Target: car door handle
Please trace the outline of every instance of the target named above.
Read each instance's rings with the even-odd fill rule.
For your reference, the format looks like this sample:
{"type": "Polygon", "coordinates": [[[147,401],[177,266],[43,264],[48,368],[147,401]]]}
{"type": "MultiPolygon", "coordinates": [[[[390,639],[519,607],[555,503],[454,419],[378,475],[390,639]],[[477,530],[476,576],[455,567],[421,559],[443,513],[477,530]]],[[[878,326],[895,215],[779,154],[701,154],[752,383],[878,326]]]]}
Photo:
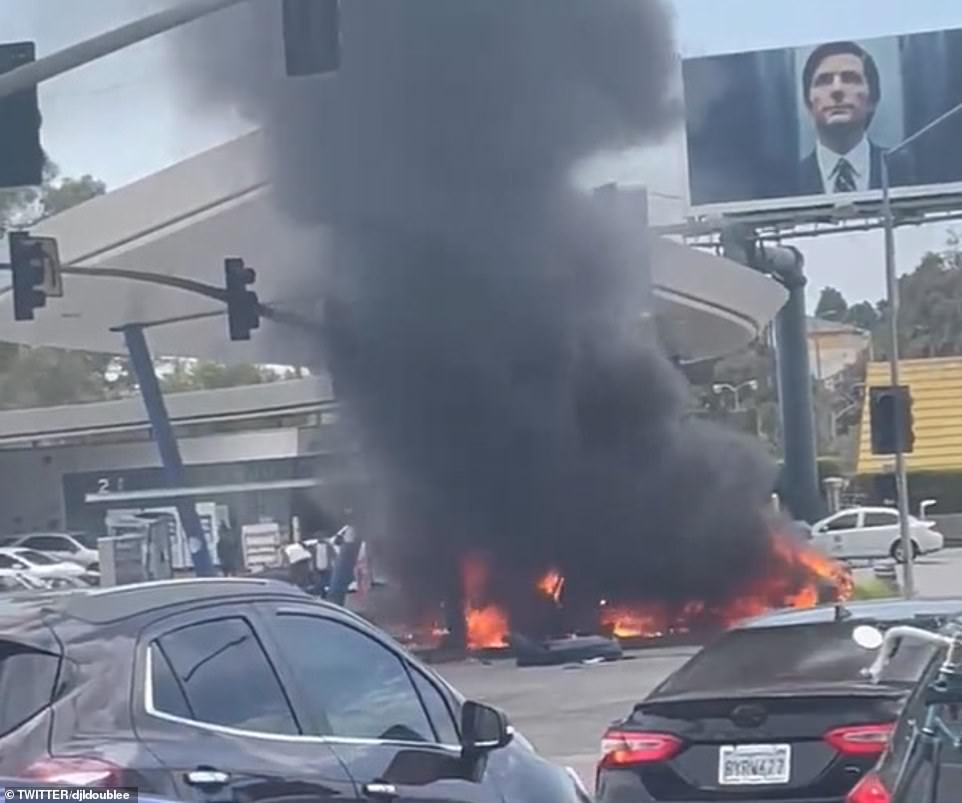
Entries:
{"type": "Polygon", "coordinates": [[[230,778],[229,774],[225,772],[211,768],[198,768],[185,773],[185,779],[188,784],[195,786],[222,786],[227,784],[230,778]]]}
{"type": "Polygon", "coordinates": [[[398,790],[393,784],[381,782],[370,782],[363,786],[364,793],[369,797],[381,799],[392,799],[398,796],[398,790]]]}

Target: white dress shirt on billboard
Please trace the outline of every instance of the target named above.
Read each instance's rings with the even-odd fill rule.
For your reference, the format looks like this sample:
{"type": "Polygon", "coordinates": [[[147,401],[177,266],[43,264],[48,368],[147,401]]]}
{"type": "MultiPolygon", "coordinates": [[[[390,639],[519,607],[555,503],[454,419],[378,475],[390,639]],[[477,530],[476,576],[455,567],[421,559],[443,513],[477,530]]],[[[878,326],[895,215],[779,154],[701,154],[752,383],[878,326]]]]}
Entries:
{"type": "Polygon", "coordinates": [[[871,154],[870,145],[867,137],[863,136],[857,145],[844,155],[839,154],[823,145],[819,140],[816,144],[816,155],[824,191],[831,194],[835,193],[836,180],[840,161],[844,159],[848,162],[852,169],[854,174],[855,191],[863,192],[869,189],[871,165],[871,154]]]}

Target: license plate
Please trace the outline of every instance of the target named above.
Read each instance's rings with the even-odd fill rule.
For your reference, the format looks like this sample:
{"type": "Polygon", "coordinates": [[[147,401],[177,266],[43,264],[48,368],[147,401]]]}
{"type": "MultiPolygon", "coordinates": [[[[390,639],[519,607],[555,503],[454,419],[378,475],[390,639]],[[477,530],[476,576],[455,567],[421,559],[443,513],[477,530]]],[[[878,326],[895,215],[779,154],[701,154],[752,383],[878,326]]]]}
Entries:
{"type": "Polygon", "coordinates": [[[791,772],[791,746],[787,744],[760,744],[756,745],[728,745],[720,747],[718,777],[720,785],[747,785],[788,784],[791,772]]]}

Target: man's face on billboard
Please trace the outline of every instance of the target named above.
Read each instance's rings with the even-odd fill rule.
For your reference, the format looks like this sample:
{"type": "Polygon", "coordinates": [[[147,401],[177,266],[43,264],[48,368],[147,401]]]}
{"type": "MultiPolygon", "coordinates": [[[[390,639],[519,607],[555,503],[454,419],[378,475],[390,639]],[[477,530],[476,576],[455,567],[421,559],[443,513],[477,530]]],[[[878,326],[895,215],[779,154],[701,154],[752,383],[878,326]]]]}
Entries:
{"type": "Polygon", "coordinates": [[[866,129],[875,107],[870,96],[870,90],[862,60],[858,55],[845,53],[828,56],[817,66],[808,91],[808,105],[818,129],[831,129],[837,127],[866,129]]]}

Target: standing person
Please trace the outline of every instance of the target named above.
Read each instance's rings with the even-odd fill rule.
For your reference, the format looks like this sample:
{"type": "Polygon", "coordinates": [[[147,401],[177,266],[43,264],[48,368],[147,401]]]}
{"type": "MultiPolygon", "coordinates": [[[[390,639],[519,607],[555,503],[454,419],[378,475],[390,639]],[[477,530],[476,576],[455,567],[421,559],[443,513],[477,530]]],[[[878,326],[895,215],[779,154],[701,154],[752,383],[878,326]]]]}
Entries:
{"type": "Polygon", "coordinates": [[[226,577],[235,576],[238,572],[239,567],[237,539],[231,527],[224,521],[219,528],[216,550],[222,573],[226,577]]]}
{"type": "MultiPolygon", "coordinates": [[[[824,44],[815,49],[808,58],[803,70],[802,83],[803,98],[814,125],[816,140],[815,149],[799,164],[797,192],[804,195],[849,193],[881,188],[881,166],[883,147],[870,140],[867,133],[882,98],[880,73],[873,57],[855,42],[841,41],[824,44]]],[[[911,167],[902,154],[890,162],[890,186],[910,185],[914,183],[911,167]]]]}
{"type": "Polygon", "coordinates": [[[311,554],[307,548],[299,542],[292,542],[283,547],[283,553],[288,566],[291,582],[309,592],[311,584],[311,554]]]}

